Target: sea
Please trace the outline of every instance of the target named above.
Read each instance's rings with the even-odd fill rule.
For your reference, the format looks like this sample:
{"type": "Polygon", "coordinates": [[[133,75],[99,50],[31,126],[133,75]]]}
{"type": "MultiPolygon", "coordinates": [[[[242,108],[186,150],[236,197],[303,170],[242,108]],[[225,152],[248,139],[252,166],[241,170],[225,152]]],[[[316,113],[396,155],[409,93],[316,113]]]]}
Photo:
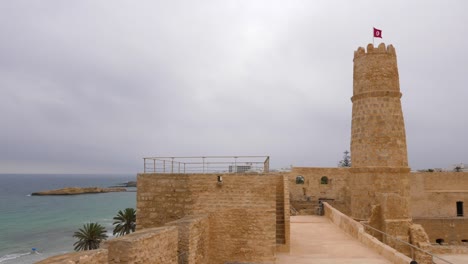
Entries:
{"type": "Polygon", "coordinates": [[[34,192],[69,187],[109,187],[136,180],[136,175],[97,174],[93,175],[87,174],[0,174],[0,264],[11,264],[34,263],[48,257],[73,251],[73,244],[76,240],[72,234],[86,223],[97,222],[104,226],[110,239],[112,238],[113,222],[113,217],[117,215],[118,211],[127,208],[136,208],[136,188],[127,188],[128,192],[120,192],[59,196],[30,196],[34,192]]]}

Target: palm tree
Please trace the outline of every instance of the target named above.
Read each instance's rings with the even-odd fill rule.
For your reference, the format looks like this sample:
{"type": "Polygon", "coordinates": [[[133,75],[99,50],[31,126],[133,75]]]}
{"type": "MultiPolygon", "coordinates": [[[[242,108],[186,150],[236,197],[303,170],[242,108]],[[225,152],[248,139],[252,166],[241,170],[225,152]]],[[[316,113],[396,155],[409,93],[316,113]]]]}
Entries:
{"type": "Polygon", "coordinates": [[[106,230],[103,226],[98,223],[88,223],[83,226],[84,227],[79,229],[79,231],[75,232],[73,236],[78,239],[74,244],[74,251],[91,250],[99,248],[100,244],[103,240],[107,239],[106,230]]]}
{"type": "Polygon", "coordinates": [[[113,231],[113,235],[120,236],[122,236],[130,233],[135,231],[136,225],[136,212],[134,208],[126,208],[123,212],[119,209],[117,216],[113,218],[115,220],[113,224],[115,226],[113,231]]]}

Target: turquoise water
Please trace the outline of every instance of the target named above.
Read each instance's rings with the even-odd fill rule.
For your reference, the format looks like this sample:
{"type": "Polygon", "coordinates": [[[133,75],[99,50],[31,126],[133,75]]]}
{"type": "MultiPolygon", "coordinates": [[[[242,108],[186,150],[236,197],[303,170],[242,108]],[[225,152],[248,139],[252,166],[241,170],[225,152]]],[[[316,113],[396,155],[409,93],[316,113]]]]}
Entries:
{"type": "Polygon", "coordinates": [[[32,263],[49,256],[72,251],[75,240],[71,235],[86,222],[97,222],[106,227],[109,236],[112,237],[112,218],[116,215],[118,210],[136,206],[136,195],[135,188],[127,188],[133,192],[74,195],[75,196],[29,196],[32,192],[73,186],[84,187],[94,186],[107,187],[136,179],[136,175],[24,175],[0,174],[0,264],[19,263],[32,263]],[[31,248],[36,248],[38,253],[33,253],[31,248]]]}

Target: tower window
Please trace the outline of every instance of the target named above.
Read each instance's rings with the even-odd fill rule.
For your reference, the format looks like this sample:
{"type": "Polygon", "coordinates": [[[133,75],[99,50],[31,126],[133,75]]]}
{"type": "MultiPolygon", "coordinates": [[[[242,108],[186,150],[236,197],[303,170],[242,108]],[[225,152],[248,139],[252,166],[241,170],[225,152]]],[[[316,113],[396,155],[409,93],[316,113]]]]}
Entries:
{"type": "Polygon", "coordinates": [[[327,176],[323,176],[320,181],[321,184],[328,184],[329,180],[327,176]]]}
{"type": "Polygon", "coordinates": [[[296,177],[296,184],[304,184],[305,180],[303,176],[300,175],[296,177]]]}
{"type": "Polygon", "coordinates": [[[464,216],[463,207],[463,202],[461,201],[457,201],[456,203],[457,213],[457,217],[462,217],[464,216]]]}

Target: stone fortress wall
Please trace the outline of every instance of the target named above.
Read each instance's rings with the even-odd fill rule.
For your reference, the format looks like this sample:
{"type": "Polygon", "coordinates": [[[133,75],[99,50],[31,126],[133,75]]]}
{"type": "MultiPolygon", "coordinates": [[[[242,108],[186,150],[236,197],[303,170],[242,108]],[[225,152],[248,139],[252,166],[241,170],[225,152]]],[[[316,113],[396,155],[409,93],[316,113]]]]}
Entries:
{"type": "MultiPolygon", "coordinates": [[[[414,222],[422,225],[428,234],[431,243],[435,244],[438,240],[442,245],[461,245],[468,246],[468,205],[468,172],[425,172],[421,173],[411,173],[411,210],[414,222]],[[457,202],[461,208],[461,212],[457,212],[457,202]]],[[[468,247],[464,249],[468,253],[468,247]]]]}
{"type": "Polygon", "coordinates": [[[212,174],[139,174],[138,179],[137,207],[138,213],[137,224],[138,230],[160,226],[170,221],[191,215],[209,214],[209,235],[210,249],[209,262],[202,263],[223,263],[228,261],[249,262],[263,262],[274,261],[277,248],[288,251],[289,241],[289,198],[286,205],[284,192],[288,193],[288,189],[284,187],[286,176],[282,174],[226,174],[222,175],[212,174]],[[217,176],[222,176],[222,184],[218,183],[217,176]]]}
{"type": "Polygon", "coordinates": [[[291,206],[301,214],[315,214],[319,200],[326,202],[345,214],[350,214],[350,205],[349,188],[347,184],[350,173],[349,168],[321,168],[299,167],[293,167],[288,177],[289,183],[291,206]],[[298,177],[304,177],[304,182],[297,183],[298,177]]]}
{"type": "MultiPolygon", "coordinates": [[[[442,244],[459,245],[468,245],[468,176],[468,172],[413,172],[409,174],[410,197],[409,206],[410,216],[415,224],[421,224],[427,233],[431,243],[435,245],[437,239],[444,239],[442,244]],[[457,216],[457,202],[462,202],[463,216],[457,216]]],[[[291,205],[301,213],[315,213],[319,198],[330,203],[335,208],[348,215],[350,199],[348,181],[354,180],[349,168],[304,168],[293,168],[289,176],[291,205]],[[305,180],[304,184],[297,184],[295,179],[299,176],[303,176],[305,180]],[[329,184],[324,184],[319,180],[326,175],[329,184]]]]}

